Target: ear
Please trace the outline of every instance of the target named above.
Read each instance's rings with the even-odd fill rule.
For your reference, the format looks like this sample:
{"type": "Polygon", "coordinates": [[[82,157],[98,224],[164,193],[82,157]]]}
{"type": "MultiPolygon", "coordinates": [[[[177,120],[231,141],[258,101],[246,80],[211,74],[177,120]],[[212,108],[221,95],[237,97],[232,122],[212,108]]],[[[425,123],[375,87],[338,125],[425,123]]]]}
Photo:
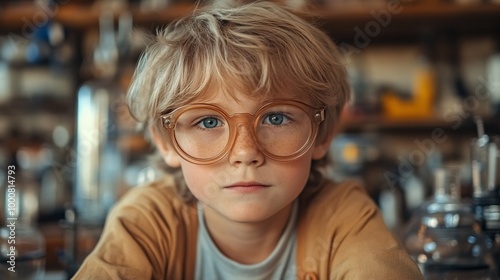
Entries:
{"type": "Polygon", "coordinates": [[[328,135],[323,142],[319,143],[315,143],[315,144],[312,149],[313,150],[312,155],[312,159],[314,160],[318,160],[322,158],[328,153],[331,143],[332,140],[335,134],[335,130],[332,130],[328,135]]]}
{"type": "Polygon", "coordinates": [[[180,167],[180,157],[170,145],[165,140],[155,129],[151,128],[150,127],[149,131],[152,137],[153,141],[155,145],[159,151],[163,159],[167,165],[173,168],[177,168],[180,167]]]}

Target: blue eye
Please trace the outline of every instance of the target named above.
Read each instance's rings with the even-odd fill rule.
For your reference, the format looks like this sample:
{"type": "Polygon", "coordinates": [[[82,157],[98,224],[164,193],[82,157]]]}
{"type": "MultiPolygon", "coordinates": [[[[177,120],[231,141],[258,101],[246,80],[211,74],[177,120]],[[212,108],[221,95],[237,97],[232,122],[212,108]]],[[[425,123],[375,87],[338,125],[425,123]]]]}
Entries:
{"type": "Polygon", "coordinates": [[[214,117],[207,117],[203,119],[196,125],[202,126],[200,127],[208,129],[217,127],[222,125],[222,122],[216,118],[214,117]]]}
{"type": "Polygon", "coordinates": [[[280,113],[273,113],[268,115],[267,115],[264,121],[264,123],[278,126],[283,124],[287,122],[288,120],[288,119],[284,114],[280,113]]]}

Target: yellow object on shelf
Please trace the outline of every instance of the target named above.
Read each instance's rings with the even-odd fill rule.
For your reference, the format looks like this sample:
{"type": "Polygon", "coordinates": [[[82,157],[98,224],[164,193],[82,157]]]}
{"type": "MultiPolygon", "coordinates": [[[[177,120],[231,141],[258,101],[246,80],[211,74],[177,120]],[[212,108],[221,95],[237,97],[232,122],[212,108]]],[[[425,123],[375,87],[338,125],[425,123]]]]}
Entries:
{"type": "Polygon", "coordinates": [[[384,116],[389,119],[399,119],[403,118],[412,119],[425,119],[433,117],[434,112],[433,108],[436,92],[435,76],[433,70],[426,66],[425,69],[420,69],[416,75],[413,90],[413,95],[411,99],[406,99],[402,98],[393,92],[386,92],[381,99],[384,116]]]}

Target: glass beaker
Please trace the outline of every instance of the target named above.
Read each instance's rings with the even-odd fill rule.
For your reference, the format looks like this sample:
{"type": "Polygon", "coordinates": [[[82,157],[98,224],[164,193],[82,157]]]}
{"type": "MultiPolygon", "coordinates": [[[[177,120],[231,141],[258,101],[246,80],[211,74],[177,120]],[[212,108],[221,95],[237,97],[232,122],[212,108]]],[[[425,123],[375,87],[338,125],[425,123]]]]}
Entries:
{"type": "Polygon", "coordinates": [[[473,139],[471,146],[471,160],[473,187],[473,194],[475,198],[490,196],[497,197],[499,196],[500,184],[500,137],[489,137],[485,135],[482,137],[473,139]]]}
{"type": "Polygon", "coordinates": [[[434,195],[413,213],[403,232],[402,240],[407,250],[419,266],[426,279],[491,279],[491,271],[490,266],[491,260],[486,242],[487,238],[482,231],[481,227],[472,210],[472,204],[461,199],[460,188],[460,169],[456,167],[446,167],[435,170],[434,195]]]}

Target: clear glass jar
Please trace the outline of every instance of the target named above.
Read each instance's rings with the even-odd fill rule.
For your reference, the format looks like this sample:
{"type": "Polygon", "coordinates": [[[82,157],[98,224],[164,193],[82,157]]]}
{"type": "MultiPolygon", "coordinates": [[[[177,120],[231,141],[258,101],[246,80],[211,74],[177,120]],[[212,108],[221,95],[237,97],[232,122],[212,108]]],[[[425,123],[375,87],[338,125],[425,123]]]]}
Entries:
{"type": "Polygon", "coordinates": [[[414,212],[404,229],[402,238],[404,245],[419,266],[426,279],[492,279],[491,272],[491,260],[487,245],[487,239],[481,229],[481,225],[473,213],[471,203],[461,199],[460,190],[460,169],[455,167],[440,168],[435,172],[434,195],[414,212]]]}

